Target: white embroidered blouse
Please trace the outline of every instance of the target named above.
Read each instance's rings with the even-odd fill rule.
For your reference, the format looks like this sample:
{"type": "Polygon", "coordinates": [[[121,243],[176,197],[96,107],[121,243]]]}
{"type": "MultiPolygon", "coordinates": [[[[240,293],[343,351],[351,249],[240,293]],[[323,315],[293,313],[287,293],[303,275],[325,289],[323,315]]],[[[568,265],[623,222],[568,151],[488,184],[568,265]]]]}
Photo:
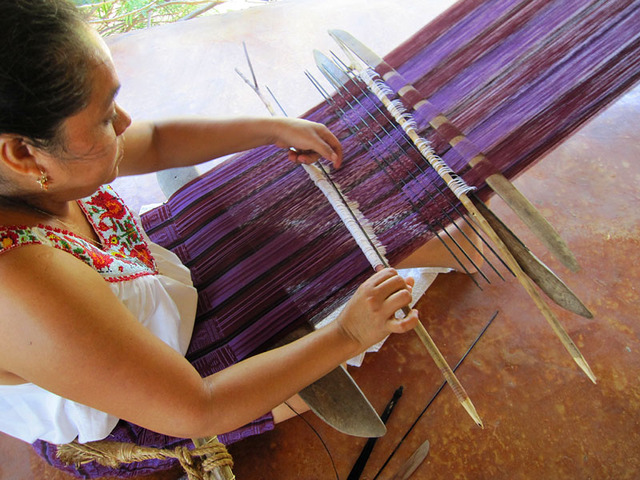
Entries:
{"type": "MultiPolygon", "coordinates": [[[[64,250],[93,267],[108,283],[113,292],[144,326],[170,346],[185,355],[191,336],[196,312],[197,294],[192,285],[189,272],[173,253],[151,242],[139,226],[133,215],[110,187],[103,187],[93,195],[78,202],[101,240],[101,248],[70,232],[48,226],[26,227],[0,227],[0,254],[23,245],[37,243],[64,250]]],[[[77,438],[81,442],[100,440],[109,435],[119,419],[84,405],[62,398],[31,383],[16,385],[0,385],[0,431],[30,443],[38,439],[58,444],[67,443],[77,438]]]]}

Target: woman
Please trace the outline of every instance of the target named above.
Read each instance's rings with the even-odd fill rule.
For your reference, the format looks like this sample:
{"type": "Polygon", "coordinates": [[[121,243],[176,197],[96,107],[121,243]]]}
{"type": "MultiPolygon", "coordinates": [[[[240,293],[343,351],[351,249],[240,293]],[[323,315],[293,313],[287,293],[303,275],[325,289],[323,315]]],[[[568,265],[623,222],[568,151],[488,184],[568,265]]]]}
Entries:
{"type": "Polygon", "coordinates": [[[203,379],[185,359],[197,299],[187,272],[170,252],[148,242],[114,192],[104,187],[119,175],[133,175],[200,163],[220,156],[266,144],[296,148],[288,154],[293,162],[313,162],[321,155],[340,167],[341,144],[325,127],[311,122],[283,119],[148,123],[135,124],[116,102],[119,83],[107,46],[66,0],[17,0],[0,6],[0,29],[3,47],[0,62],[0,274],[5,283],[0,296],[0,430],[29,442],[40,440],[55,443],[101,440],[122,419],[167,435],[188,438],[209,436],[233,430],[271,411],[308,384],[391,333],[408,331],[418,322],[415,310],[404,319],[394,319],[394,312],[410,303],[412,286],[390,268],[377,272],[359,288],[336,322],[282,348],[253,357],[203,379]]]}

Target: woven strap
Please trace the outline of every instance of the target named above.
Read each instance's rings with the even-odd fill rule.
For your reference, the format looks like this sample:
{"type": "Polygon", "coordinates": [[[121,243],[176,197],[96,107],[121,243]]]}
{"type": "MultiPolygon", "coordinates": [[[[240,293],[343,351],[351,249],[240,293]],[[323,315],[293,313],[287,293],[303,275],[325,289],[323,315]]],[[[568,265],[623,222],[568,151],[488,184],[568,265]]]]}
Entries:
{"type": "Polygon", "coordinates": [[[192,449],[182,446],[171,449],[163,449],[140,446],[129,443],[102,441],[83,443],[74,442],[58,446],[57,455],[64,463],[78,465],[94,461],[102,465],[112,468],[118,468],[123,464],[138,462],[153,459],[177,459],[188,476],[189,480],[206,480],[210,478],[209,474],[221,467],[233,467],[233,461],[224,444],[214,439],[209,439],[203,446],[197,446],[192,449]]]}

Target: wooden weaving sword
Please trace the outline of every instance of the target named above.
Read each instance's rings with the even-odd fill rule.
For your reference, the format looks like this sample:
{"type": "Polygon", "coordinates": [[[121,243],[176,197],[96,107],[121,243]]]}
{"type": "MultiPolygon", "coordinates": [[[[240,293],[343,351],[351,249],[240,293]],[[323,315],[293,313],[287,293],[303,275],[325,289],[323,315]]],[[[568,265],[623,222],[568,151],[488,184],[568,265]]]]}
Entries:
{"type": "MultiPolygon", "coordinates": [[[[387,431],[384,423],[359,387],[344,367],[340,366],[302,390],[298,394],[318,417],[337,430],[348,435],[367,438],[375,438],[383,436],[387,431]]],[[[277,347],[289,343],[310,333],[315,329],[306,322],[278,341],[273,347],[277,347]]]]}
{"type": "MultiPolygon", "coordinates": [[[[498,172],[487,177],[486,181],[490,188],[501,197],[528,227],[563,264],[575,272],[579,270],[579,266],[573,254],[567,245],[554,228],[537,209],[503,174],[498,172]]],[[[378,55],[347,32],[340,30],[330,30],[329,34],[335,39],[351,60],[354,54],[362,60],[366,65],[380,73],[385,82],[392,78],[404,85],[398,93],[414,111],[427,104],[431,106],[430,102],[422,97],[418,90],[378,55]]],[[[441,113],[428,122],[435,130],[442,132],[443,124],[450,130],[457,130],[453,124],[441,113]]],[[[444,135],[454,149],[459,142],[469,142],[468,138],[460,131],[444,135]]],[[[468,163],[472,167],[487,160],[483,152],[478,152],[468,163]]]]}

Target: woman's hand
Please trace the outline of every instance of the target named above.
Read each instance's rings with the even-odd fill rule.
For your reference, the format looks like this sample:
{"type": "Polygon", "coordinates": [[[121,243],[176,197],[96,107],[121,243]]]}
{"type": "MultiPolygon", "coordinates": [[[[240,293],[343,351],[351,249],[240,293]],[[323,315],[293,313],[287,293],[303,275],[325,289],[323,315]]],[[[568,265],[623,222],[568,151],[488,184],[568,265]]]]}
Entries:
{"type": "Polygon", "coordinates": [[[411,292],[414,282],[412,278],[404,279],[393,268],[387,268],[378,271],[360,286],[348,303],[338,319],[339,325],[346,336],[360,345],[361,351],[380,341],[391,333],[403,333],[415,327],[419,320],[417,311],[413,310],[403,318],[396,318],[395,313],[399,310],[410,305],[412,298],[411,292]]]}
{"type": "Polygon", "coordinates": [[[272,143],[281,148],[289,148],[289,160],[295,163],[311,164],[323,157],[332,162],[335,168],[339,168],[342,161],[342,147],[339,141],[327,127],[321,124],[301,119],[285,118],[274,119],[273,128],[273,139],[272,143]]]}

